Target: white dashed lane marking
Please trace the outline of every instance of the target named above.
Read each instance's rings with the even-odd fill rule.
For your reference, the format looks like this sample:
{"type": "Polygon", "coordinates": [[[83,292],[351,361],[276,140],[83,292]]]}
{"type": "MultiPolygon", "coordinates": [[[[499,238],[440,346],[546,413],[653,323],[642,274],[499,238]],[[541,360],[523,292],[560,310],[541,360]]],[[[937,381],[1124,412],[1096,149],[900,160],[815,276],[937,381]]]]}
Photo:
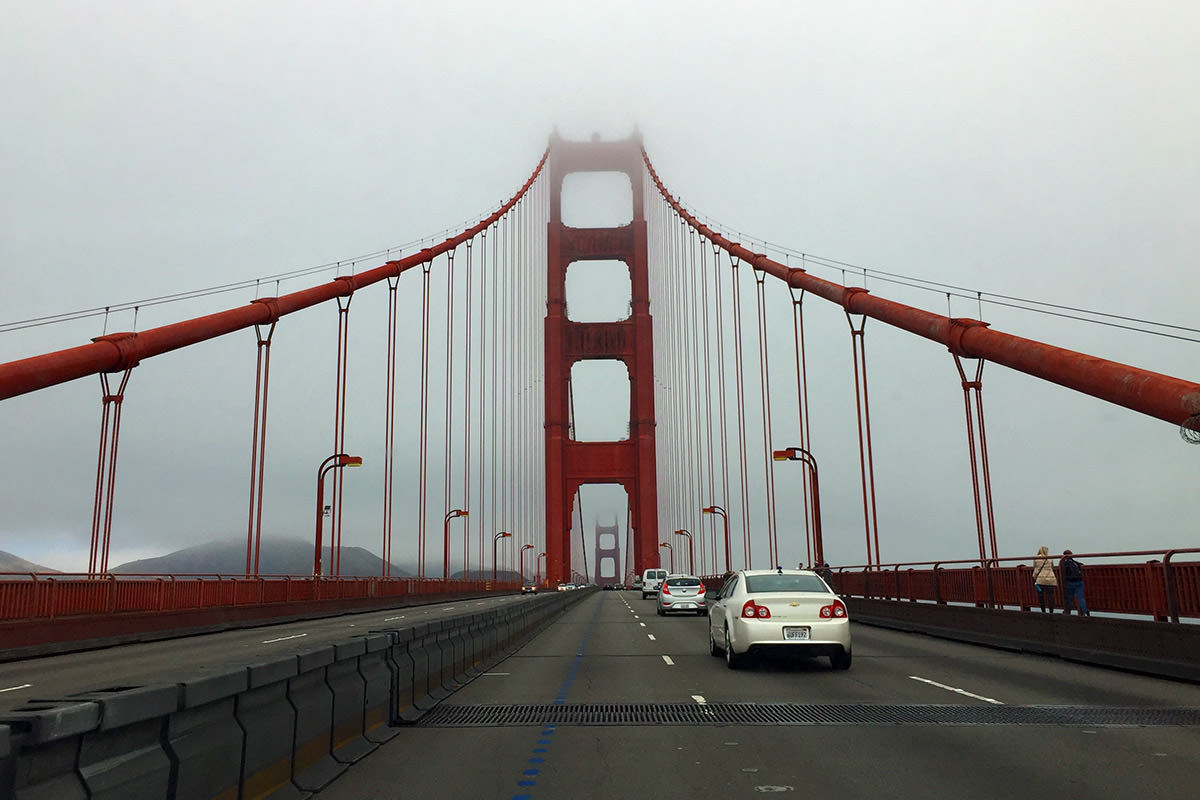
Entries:
{"type": "Polygon", "coordinates": [[[928,679],[916,676],[908,676],[912,679],[949,691],[956,693],[975,699],[994,704],[1000,705],[1005,704],[1001,701],[971,693],[965,690],[950,686],[928,679]]]}

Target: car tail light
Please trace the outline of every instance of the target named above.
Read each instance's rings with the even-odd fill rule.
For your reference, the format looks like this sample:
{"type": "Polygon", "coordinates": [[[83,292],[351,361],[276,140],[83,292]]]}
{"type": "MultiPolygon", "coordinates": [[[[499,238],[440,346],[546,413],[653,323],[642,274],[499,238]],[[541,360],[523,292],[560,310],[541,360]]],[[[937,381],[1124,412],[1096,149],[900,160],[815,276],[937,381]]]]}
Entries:
{"type": "Polygon", "coordinates": [[[741,616],[744,618],[769,619],[771,616],[769,609],[765,606],[757,605],[752,599],[746,601],[742,609],[741,616]]]}
{"type": "Polygon", "coordinates": [[[703,583],[701,583],[698,587],[698,594],[702,595],[706,593],[706,589],[703,583]]]}
{"type": "Polygon", "coordinates": [[[664,594],[669,595],[670,593],[668,585],[665,582],[661,587],[661,592],[664,594]]]}
{"type": "Polygon", "coordinates": [[[840,600],[835,600],[833,604],[821,607],[819,614],[822,619],[827,619],[844,618],[848,615],[844,603],[840,600]]]}

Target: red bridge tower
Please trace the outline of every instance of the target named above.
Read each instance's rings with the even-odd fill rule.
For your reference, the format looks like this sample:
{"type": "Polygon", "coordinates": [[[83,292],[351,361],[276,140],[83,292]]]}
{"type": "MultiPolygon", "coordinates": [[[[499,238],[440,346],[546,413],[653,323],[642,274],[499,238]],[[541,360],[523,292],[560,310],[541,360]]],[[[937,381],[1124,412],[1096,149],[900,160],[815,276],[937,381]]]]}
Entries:
{"type": "Polygon", "coordinates": [[[550,144],[547,314],[545,319],[546,519],[547,578],[551,583],[567,580],[570,572],[572,501],[581,485],[598,483],[619,484],[625,488],[630,503],[634,565],[636,572],[659,564],[652,333],[649,294],[647,232],[643,206],[643,167],[640,136],[635,133],[633,138],[616,141],[568,142],[554,135],[550,144]],[[630,430],[628,439],[608,442],[578,442],[571,437],[569,380],[573,363],[590,359],[612,359],[624,362],[630,377],[630,430]],[[629,267],[633,310],[629,318],[617,322],[583,323],[569,321],[566,314],[566,272],[570,263],[589,260],[620,260],[629,267]],[[571,228],[562,223],[561,202],[564,177],[576,172],[619,172],[628,175],[632,189],[633,213],[630,225],[612,228],[571,228]]]}

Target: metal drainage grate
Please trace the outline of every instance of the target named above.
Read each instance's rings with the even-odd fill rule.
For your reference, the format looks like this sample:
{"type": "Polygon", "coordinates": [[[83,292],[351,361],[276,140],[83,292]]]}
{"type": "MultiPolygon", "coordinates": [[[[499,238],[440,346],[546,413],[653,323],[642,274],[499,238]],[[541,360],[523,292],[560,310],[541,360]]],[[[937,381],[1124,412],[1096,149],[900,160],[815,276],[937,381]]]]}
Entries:
{"type": "Polygon", "coordinates": [[[1075,706],[855,705],[715,703],[705,704],[532,704],[510,705],[439,705],[416,723],[420,727],[497,727],[555,725],[598,726],[633,726],[650,725],[691,726],[752,725],[773,726],[806,725],[1068,725],[1098,727],[1107,726],[1200,726],[1200,708],[1142,708],[1075,706]]]}

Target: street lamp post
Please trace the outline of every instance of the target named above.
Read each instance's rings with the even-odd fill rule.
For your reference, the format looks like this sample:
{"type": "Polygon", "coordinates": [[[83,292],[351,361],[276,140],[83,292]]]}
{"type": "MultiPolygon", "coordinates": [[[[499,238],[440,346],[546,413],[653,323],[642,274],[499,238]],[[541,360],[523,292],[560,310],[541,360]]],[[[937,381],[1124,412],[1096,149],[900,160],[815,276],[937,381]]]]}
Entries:
{"type": "Polygon", "coordinates": [[[316,524],[315,534],[314,577],[319,578],[322,573],[322,535],[324,503],[324,476],[331,469],[362,466],[363,461],[361,457],[340,453],[332,455],[324,460],[319,467],[317,475],[316,524]]]}
{"type": "Polygon", "coordinates": [[[713,505],[701,509],[702,513],[707,514],[719,514],[723,520],[724,530],[725,572],[731,572],[730,544],[729,525],[726,511],[721,506],[713,505]]]}
{"type": "Polygon", "coordinates": [[[519,549],[519,576],[522,584],[524,584],[525,577],[523,570],[523,565],[524,551],[534,549],[534,545],[530,544],[523,544],[519,549]]]}
{"type": "Polygon", "coordinates": [[[443,580],[448,582],[449,576],[450,554],[450,540],[449,525],[451,520],[458,517],[465,517],[469,516],[469,512],[461,509],[453,509],[445,514],[444,525],[444,561],[443,580]]]}
{"type": "Polygon", "coordinates": [[[544,551],[537,555],[535,562],[535,585],[541,585],[542,569],[541,565],[546,556],[546,552],[544,551]]]}
{"type": "Polygon", "coordinates": [[[808,450],[798,447],[791,447],[786,449],[773,451],[773,459],[777,461],[803,461],[810,468],[813,494],[813,558],[817,566],[824,564],[819,493],[818,468],[816,459],[808,450]]]}
{"type": "Polygon", "coordinates": [[[672,574],[675,572],[674,561],[674,549],[672,544],[668,542],[660,542],[659,547],[662,548],[667,548],[669,552],[669,570],[672,574]]]}
{"type": "Polygon", "coordinates": [[[682,529],[674,531],[674,535],[681,535],[686,536],[688,541],[689,565],[690,574],[697,574],[695,569],[693,537],[689,531],[682,529]]]}
{"type": "Polygon", "coordinates": [[[497,579],[497,544],[500,538],[511,538],[512,533],[502,531],[497,533],[493,537],[493,561],[492,580],[494,584],[497,579]]]}

